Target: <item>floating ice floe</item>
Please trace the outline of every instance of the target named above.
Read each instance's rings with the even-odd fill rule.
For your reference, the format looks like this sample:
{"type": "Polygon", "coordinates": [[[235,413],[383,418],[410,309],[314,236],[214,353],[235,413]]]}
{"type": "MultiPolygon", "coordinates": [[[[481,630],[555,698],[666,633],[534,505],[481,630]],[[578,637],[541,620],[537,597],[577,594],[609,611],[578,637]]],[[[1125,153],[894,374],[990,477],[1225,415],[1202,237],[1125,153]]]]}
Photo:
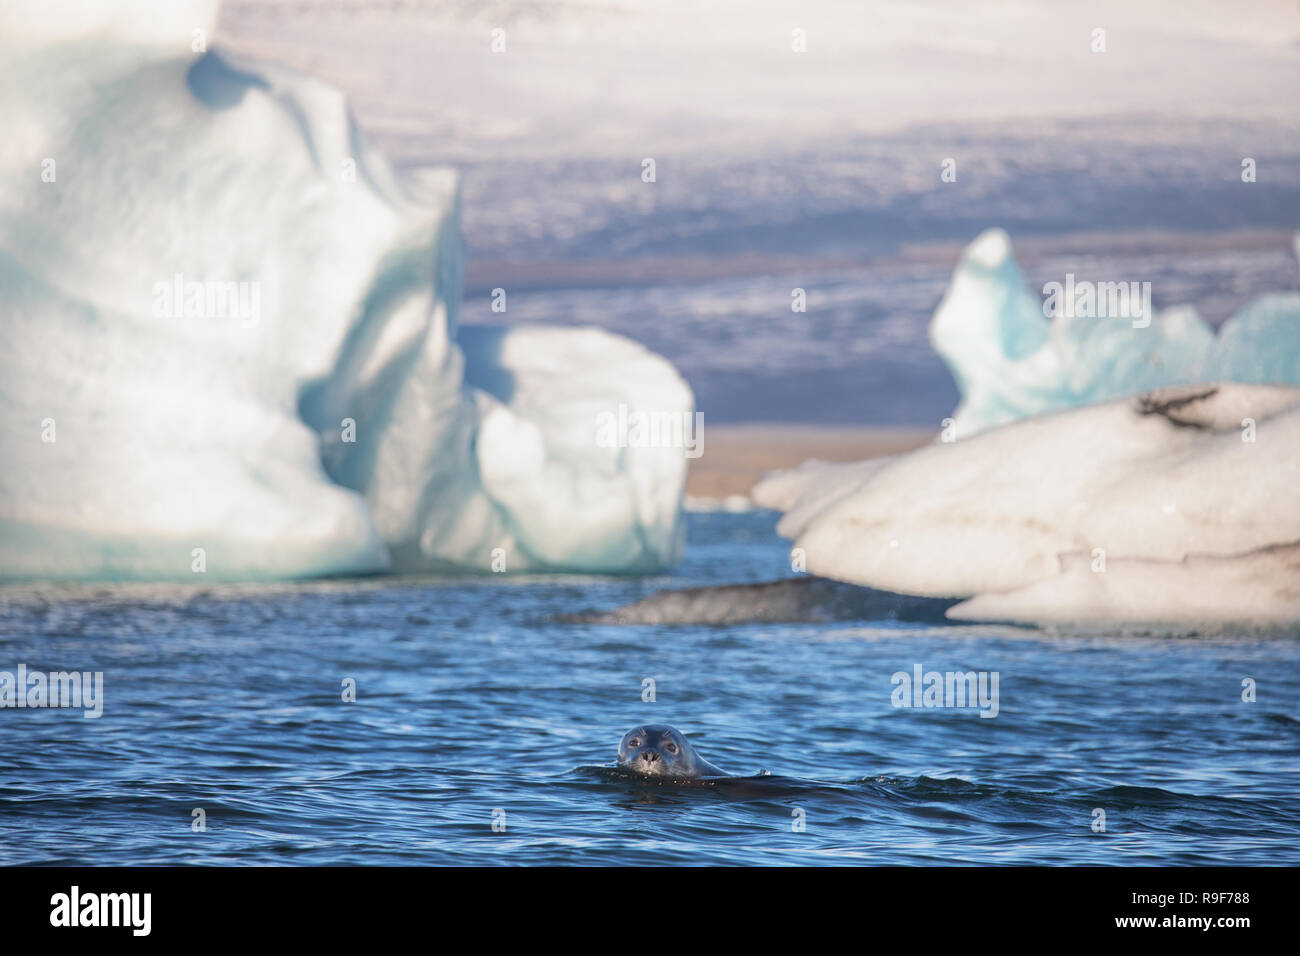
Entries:
{"type": "Polygon", "coordinates": [[[253,579],[437,568],[648,570],[674,561],[680,547],[680,503],[687,464],[679,447],[605,447],[593,440],[597,412],[625,405],[682,415],[693,411],[692,393],[668,362],[617,336],[582,329],[457,330],[463,262],[454,173],[441,168],[398,173],[364,141],[341,94],[309,77],[208,52],[216,4],[123,2],[75,6],[26,0],[0,9],[0,262],[0,458],[0,578],[159,579],[253,579]]]}
{"type": "Polygon", "coordinates": [[[951,618],[1032,621],[1291,621],[1300,619],[1300,424],[1300,388],[1208,384],[1176,388],[1032,418],[868,466],[811,466],[780,473],[755,488],[755,500],[786,511],[777,529],[805,553],[808,572],[903,594],[969,598],[947,612],[951,618]]]}
{"type": "Polygon", "coordinates": [[[1215,622],[1300,620],[1300,405],[1300,341],[1300,294],[1282,293],[1261,296],[1215,333],[1189,308],[1154,313],[1141,295],[1131,295],[1120,317],[1107,308],[1085,298],[1064,287],[1046,290],[1058,305],[1054,319],[1045,318],[1044,300],[1025,289],[1005,232],[990,229],[967,248],[931,326],[931,342],[950,365],[963,399],[940,441],[905,455],[846,464],[811,463],[766,477],[753,491],[757,503],[785,512],[777,529],[801,550],[809,573],[904,594],[966,598],[947,612],[950,618],[1044,622],[1215,622]]]}

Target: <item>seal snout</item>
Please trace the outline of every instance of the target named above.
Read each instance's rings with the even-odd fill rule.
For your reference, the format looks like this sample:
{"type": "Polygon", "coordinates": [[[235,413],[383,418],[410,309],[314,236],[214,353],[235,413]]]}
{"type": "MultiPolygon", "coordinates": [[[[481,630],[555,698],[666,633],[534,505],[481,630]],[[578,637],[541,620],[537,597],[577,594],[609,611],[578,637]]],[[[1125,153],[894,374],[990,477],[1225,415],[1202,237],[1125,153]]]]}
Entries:
{"type": "Polygon", "coordinates": [[[661,760],[660,755],[657,751],[647,750],[643,750],[640,755],[641,760],[648,765],[651,765],[661,760]]]}

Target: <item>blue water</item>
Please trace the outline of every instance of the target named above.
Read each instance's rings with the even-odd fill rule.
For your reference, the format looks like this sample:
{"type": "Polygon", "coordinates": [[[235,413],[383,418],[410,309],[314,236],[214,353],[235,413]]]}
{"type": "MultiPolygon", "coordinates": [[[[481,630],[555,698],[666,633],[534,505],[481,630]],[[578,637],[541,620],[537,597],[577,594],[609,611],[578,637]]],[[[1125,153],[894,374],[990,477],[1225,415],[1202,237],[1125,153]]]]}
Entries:
{"type": "Polygon", "coordinates": [[[726,627],[557,624],[553,615],[623,604],[667,587],[764,580],[787,574],[786,547],[772,532],[772,514],[691,515],[686,559],[673,576],[645,579],[588,577],[362,580],[235,588],[29,588],[0,590],[0,669],[102,670],[106,706],[98,721],[69,710],[0,710],[0,863],[174,864],[821,863],[1288,864],[1300,863],[1300,644],[1293,637],[1061,635],[1016,628],[860,621],[726,627]],[[769,770],[772,776],[690,787],[637,783],[604,773],[625,730],[648,721],[678,725],[708,759],[739,775],[769,770]],[[927,669],[999,672],[999,715],[989,720],[970,710],[893,708],[890,676],[919,664],[927,669]],[[1258,701],[1241,701],[1242,678],[1257,681],[1258,701]],[[342,702],[341,681],[356,680],[357,702],[342,702]],[[656,701],[642,702],[643,679],[655,680],[656,701]],[[206,812],[206,831],[191,829],[194,809],[206,812]],[[1106,831],[1092,831],[1097,808],[1105,811],[1106,831]]]}

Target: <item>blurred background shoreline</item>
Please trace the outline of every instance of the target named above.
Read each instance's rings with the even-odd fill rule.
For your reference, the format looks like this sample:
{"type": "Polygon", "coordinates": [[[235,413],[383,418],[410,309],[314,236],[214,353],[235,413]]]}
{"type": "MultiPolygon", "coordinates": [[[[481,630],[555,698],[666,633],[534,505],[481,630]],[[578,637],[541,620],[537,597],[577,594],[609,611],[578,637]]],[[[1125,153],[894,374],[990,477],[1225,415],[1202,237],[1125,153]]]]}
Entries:
{"type": "MultiPolygon", "coordinates": [[[[1090,279],[1149,281],[1156,309],[1190,304],[1214,327],[1260,293],[1300,289],[1292,234],[1300,222],[1300,119],[1293,107],[1300,68],[1300,16],[1291,4],[1260,2],[1231,11],[1211,3],[967,4],[936,0],[915,3],[721,4],[523,0],[483,3],[346,0],[235,1],[222,5],[217,48],[284,63],[340,86],[349,96],[365,133],[399,166],[452,165],[461,177],[461,221],[469,251],[461,323],[594,325],[635,340],[672,361],[691,385],[708,430],[734,423],[936,430],[958,401],[958,389],[925,333],[964,246],[988,226],[1006,228],[1031,291],[1068,273],[1090,279]],[[1243,156],[1257,164],[1257,181],[1242,182],[1243,156]],[[795,288],[806,294],[806,312],[791,311],[795,288]],[[642,181],[645,159],[655,160],[655,182],[642,181]],[[944,161],[954,161],[955,182],[940,178],[944,161]],[[505,311],[493,310],[495,289],[506,293],[505,311]]],[[[751,429],[742,461],[695,462],[692,494],[718,481],[702,472],[752,472],[759,439],[751,429]]],[[[784,466],[788,431],[772,441],[771,467],[784,466]]],[[[809,432],[806,447],[829,459],[835,452],[809,432]]],[[[705,455],[731,456],[736,446],[719,441],[705,455]]]]}
{"type": "MultiPolygon", "coordinates": [[[[705,425],[703,432],[704,454],[691,462],[686,483],[688,503],[723,505],[733,496],[747,496],[758,480],[771,471],[795,467],[811,458],[831,462],[849,462],[910,451],[933,439],[936,433],[922,429],[803,425],[752,423],[714,426],[705,425]]],[[[743,502],[733,499],[733,506],[740,507],[743,502]]]]}

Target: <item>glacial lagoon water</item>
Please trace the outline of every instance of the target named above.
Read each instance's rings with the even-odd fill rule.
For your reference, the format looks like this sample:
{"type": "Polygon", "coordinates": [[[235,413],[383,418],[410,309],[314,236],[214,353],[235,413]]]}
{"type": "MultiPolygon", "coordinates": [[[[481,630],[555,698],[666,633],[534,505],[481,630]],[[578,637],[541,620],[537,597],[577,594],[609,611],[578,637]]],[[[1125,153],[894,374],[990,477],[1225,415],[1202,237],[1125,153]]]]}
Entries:
{"type": "Polygon", "coordinates": [[[1300,645],[1295,634],[1068,633],[890,618],[701,626],[572,623],[559,617],[624,605],[663,589],[752,582],[790,576],[786,544],[774,534],[771,512],[690,514],[686,559],[671,575],[650,578],[578,576],[356,579],[241,587],[27,586],[0,589],[0,670],[103,672],[103,716],[64,709],[0,709],[0,863],[65,864],[1295,864],[1300,861],[1300,645]],[[771,774],[693,786],[645,783],[606,773],[621,734],[640,721],[675,724],[712,761],[738,775],[771,774]],[[997,717],[967,707],[895,707],[893,674],[924,670],[997,674],[997,717]],[[343,700],[347,680],[355,681],[355,702],[343,700]]]}

